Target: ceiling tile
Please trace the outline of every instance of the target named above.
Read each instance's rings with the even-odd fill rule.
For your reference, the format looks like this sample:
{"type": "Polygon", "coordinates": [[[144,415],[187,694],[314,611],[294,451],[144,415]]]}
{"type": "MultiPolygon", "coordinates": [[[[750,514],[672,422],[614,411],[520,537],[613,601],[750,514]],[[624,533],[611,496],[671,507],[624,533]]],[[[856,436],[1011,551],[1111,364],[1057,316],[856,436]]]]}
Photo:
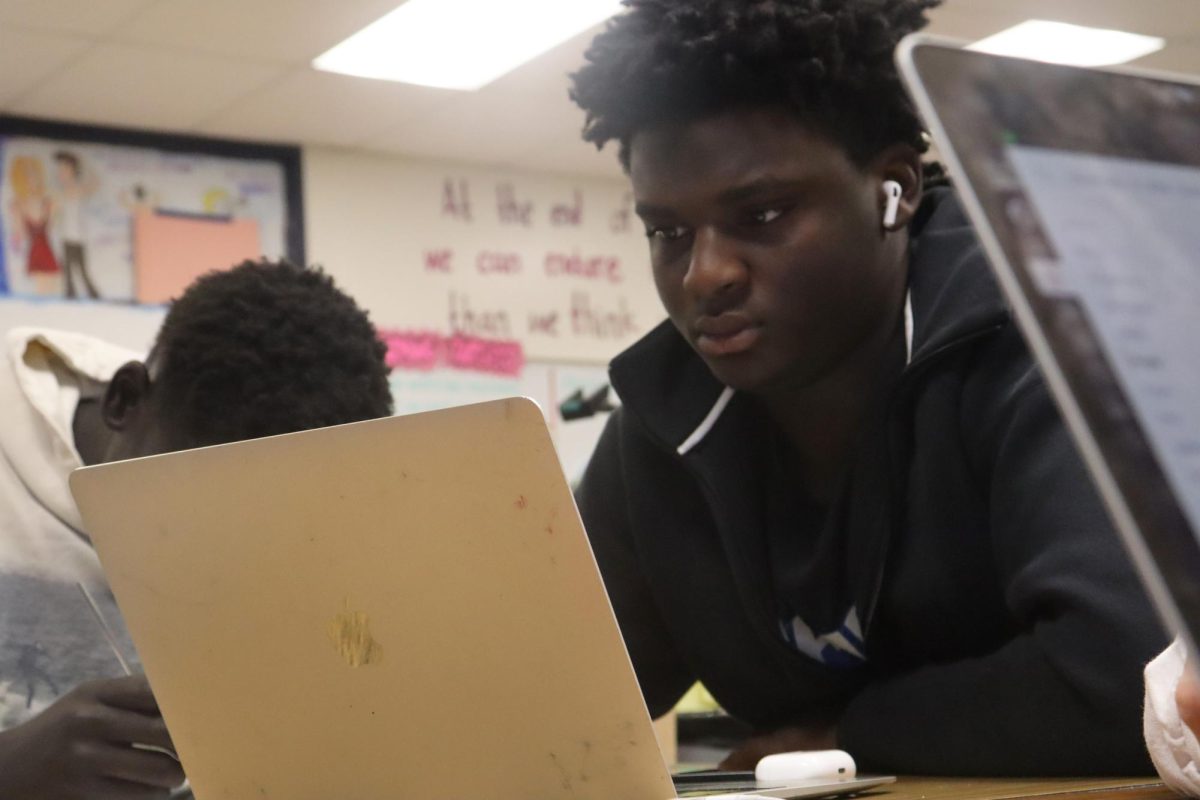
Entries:
{"type": "Polygon", "coordinates": [[[501,94],[538,95],[554,99],[566,98],[569,84],[569,75],[579,69],[585,62],[584,54],[595,35],[604,29],[605,25],[600,24],[564,42],[558,46],[501,77],[480,91],[501,94]]]}
{"type": "Polygon", "coordinates": [[[295,65],[306,64],[332,46],[399,5],[401,0],[220,0],[167,0],[149,8],[124,25],[114,36],[122,41],[185,48],[199,52],[215,53],[253,61],[276,61],[295,65]]]}
{"type": "Polygon", "coordinates": [[[368,137],[358,143],[362,147],[422,157],[459,159],[479,163],[509,164],[533,154],[570,146],[579,141],[584,115],[566,96],[565,79],[562,79],[562,91],[554,93],[552,100],[542,96],[522,97],[511,88],[502,92],[463,93],[432,113],[407,120],[377,136],[368,137]]]}
{"type": "Polygon", "coordinates": [[[4,107],[7,102],[29,89],[77,56],[92,44],[89,40],[66,35],[27,31],[8,26],[0,25],[0,107],[4,107]]]}
{"type": "Polygon", "coordinates": [[[413,118],[360,141],[359,146],[367,149],[427,158],[449,158],[481,163],[503,163],[527,150],[531,141],[542,141],[542,129],[537,116],[513,107],[509,99],[478,93],[461,93],[460,97],[432,113],[413,118]]]}
{"type": "Polygon", "coordinates": [[[150,6],[160,0],[3,0],[0,4],[0,22],[34,30],[68,33],[95,38],[102,37],[121,24],[130,16],[150,6]]]}
{"type": "Polygon", "coordinates": [[[1031,18],[1039,18],[1105,28],[1112,28],[1150,35],[1169,37],[1180,35],[1187,31],[1194,35],[1200,28],[1200,3],[1195,0],[1082,0],[995,0],[961,0],[957,3],[948,3],[947,8],[954,4],[961,11],[968,9],[998,9],[1014,18],[1013,24],[1031,18]]]}
{"type": "Polygon", "coordinates": [[[1200,75],[1200,41],[1196,44],[1181,44],[1171,43],[1163,50],[1133,62],[1131,66],[1143,69],[1190,75],[1194,79],[1200,75]]]}
{"type": "Polygon", "coordinates": [[[960,0],[940,7],[931,13],[930,32],[971,41],[993,34],[1031,18],[1041,18],[1097,27],[1113,28],[1167,38],[1167,46],[1163,51],[1138,61],[1134,65],[1181,72],[1200,73],[1200,0],[1142,0],[1137,4],[1122,0],[968,0],[960,0]]]}
{"type": "MultiPolygon", "coordinates": [[[[572,174],[621,176],[612,151],[599,154],[578,140],[583,116],[568,100],[569,74],[584,64],[584,53],[603,24],[583,33],[476,92],[462,93],[345,77],[309,70],[310,59],[397,5],[398,0],[0,0],[0,105],[6,112],[127,126],[189,130],[234,137],[349,146],[424,157],[506,165],[572,174]]],[[[931,32],[975,40],[1034,16],[1167,36],[1168,48],[1136,63],[1154,69],[1200,73],[1200,0],[951,0],[932,12],[931,32]]]]}
{"type": "Polygon", "coordinates": [[[1095,28],[1114,28],[1147,35],[1169,37],[1179,35],[1188,29],[1194,33],[1200,26],[1200,2],[1193,0],[1140,0],[1133,2],[1126,0],[1055,0],[1052,4],[1043,0],[1014,0],[1009,4],[1013,12],[1022,14],[1022,18],[1037,17],[1082,25],[1091,25],[1095,28]]]}
{"type": "Polygon", "coordinates": [[[938,7],[930,16],[931,23],[926,32],[937,35],[968,41],[973,41],[990,35],[1020,22],[1023,18],[1001,10],[972,8],[954,4],[938,7]]]}
{"type": "Polygon", "coordinates": [[[122,45],[103,45],[95,48],[28,94],[18,97],[11,107],[17,113],[71,120],[141,127],[186,130],[244,94],[279,76],[282,68],[211,57],[122,45]]]}
{"type": "Polygon", "coordinates": [[[577,138],[572,142],[564,142],[557,146],[530,152],[512,161],[511,165],[528,170],[611,179],[620,181],[624,183],[628,180],[619,163],[616,144],[611,143],[599,152],[594,146],[577,138]]]}
{"type": "Polygon", "coordinates": [[[303,66],[282,80],[240,98],[200,124],[198,130],[207,133],[322,144],[351,145],[383,133],[407,119],[419,117],[453,100],[453,92],[388,82],[361,79],[318,71],[303,66]]]}

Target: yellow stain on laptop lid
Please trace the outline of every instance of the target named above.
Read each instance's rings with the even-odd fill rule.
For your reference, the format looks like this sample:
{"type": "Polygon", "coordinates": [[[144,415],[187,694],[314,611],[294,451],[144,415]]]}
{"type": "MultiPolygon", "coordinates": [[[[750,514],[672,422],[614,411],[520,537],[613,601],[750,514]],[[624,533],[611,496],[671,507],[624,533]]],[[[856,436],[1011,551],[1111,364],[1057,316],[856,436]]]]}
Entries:
{"type": "Polygon", "coordinates": [[[364,612],[350,610],[348,600],[345,600],[343,609],[327,626],[329,638],[339,655],[352,667],[366,666],[382,660],[383,648],[373,637],[370,631],[368,614],[364,612]]]}

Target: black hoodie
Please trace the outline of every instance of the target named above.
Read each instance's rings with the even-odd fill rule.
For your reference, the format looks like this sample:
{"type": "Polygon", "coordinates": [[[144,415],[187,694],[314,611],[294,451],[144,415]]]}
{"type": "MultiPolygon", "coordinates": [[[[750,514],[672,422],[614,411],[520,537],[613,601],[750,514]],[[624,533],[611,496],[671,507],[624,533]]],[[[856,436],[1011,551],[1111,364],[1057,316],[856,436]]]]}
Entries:
{"type": "Polygon", "coordinates": [[[930,190],[913,224],[908,286],[912,312],[911,359],[877,423],[868,430],[840,500],[821,521],[791,520],[769,510],[786,504],[764,453],[780,438],[754,399],[723,388],[668,321],[613,360],[610,377],[624,404],[609,421],[578,491],[580,509],[648,705],[655,716],[667,711],[694,680],[701,680],[729,713],[764,730],[833,715],[839,743],[866,769],[918,774],[1041,775],[1153,774],[1141,737],[1141,669],[1167,642],[1045,386],[1004,305],[972,229],[950,189],[930,190]],[[796,603],[817,630],[833,630],[848,603],[857,615],[866,663],[830,666],[788,645],[782,632],[778,570],[769,553],[788,536],[820,539],[798,549],[815,559],[790,573],[811,576],[798,589],[796,603]]]}

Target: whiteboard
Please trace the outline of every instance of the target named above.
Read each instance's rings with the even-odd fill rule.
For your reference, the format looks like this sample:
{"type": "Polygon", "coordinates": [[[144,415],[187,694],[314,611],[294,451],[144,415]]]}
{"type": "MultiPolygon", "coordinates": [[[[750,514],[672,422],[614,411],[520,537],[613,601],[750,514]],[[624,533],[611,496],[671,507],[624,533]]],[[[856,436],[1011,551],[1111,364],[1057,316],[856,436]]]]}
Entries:
{"type": "Polygon", "coordinates": [[[531,361],[605,364],[661,321],[665,315],[655,290],[644,229],[633,214],[633,198],[626,182],[596,178],[572,178],[382,157],[327,148],[304,149],[304,182],[308,252],[313,262],[327,264],[341,285],[368,309],[377,326],[518,341],[531,361]]]}
{"type": "Polygon", "coordinates": [[[600,414],[590,418],[564,421],[558,411],[559,404],[578,388],[589,394],[608,384],[607,368],[590,365],[573,365],[532,362],[526,364],[520,376],[513,377],[441,368],[428,371],[396,370],[391,373],[390,384],[397,414],[413,413],[518,395],[532,398],[542,408],[565,473],[573,486],[581,477],[605,423],[608,414],[600,414]]]}

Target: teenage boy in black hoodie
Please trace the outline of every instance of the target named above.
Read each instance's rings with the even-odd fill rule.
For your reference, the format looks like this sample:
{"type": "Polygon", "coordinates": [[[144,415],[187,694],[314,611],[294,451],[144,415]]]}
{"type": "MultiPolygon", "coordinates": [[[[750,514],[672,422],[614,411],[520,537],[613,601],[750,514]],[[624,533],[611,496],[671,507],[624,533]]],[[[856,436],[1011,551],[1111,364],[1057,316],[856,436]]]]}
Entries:
{"type": "Polygon", "coordinates": [[[699,678],[730,713],[758,730],[724,765],[744,769],[769,752],[839,746],[867,768],[907,773],[1020,775],[1145,773],[1150,769],[1140,733],[1140,669],[1166,642],[1031,357],[1010,318],[953,190],[930,180],[921,162],[927,141],[893,67],[893,48],[940,0],[625,0],[628,7],[592,45],[586,66],[573,77],[572,98],[588,113],[584,137],[597,145],[616,139],[648,237],[655,282],[670,319],[612,362],[611,378],[625,405],[610,420],[579,490],[580,507],[649,707],[661,715],[699,678]]]}

